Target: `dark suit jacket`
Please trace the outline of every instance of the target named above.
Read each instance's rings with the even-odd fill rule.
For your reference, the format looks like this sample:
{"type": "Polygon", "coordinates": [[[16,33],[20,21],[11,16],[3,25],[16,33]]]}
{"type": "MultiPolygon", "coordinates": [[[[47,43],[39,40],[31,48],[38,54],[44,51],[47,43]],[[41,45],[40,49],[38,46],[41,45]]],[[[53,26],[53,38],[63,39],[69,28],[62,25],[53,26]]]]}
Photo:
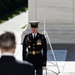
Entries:
{"type": "Polygon", "coordinates": [[[33,65],[30,63],[17,61],[13,56],[2,56],[0,60],[0,75],[35,75],[33,65]]]}

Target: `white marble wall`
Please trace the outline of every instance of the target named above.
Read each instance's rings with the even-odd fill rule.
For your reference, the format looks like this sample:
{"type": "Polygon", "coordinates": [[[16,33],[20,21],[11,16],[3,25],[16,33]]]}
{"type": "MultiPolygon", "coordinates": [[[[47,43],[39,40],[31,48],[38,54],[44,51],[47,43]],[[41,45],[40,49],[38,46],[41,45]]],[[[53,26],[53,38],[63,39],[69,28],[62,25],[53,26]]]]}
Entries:
{"type": "Polygon", "coordinates": [[[75,0],[73,1],[74,5],[74,25],[75,23],[75,0]]]}
{"type": "Polygon", "coordinates": [[[42,24],[45,18],[46,22],[46,23],[51,24],[74,24],[75,22],[74,17],[75,17],[74,13],[75,11],[75,7],[74,9],[75,5],[75,1],[73,0],[29,0],[29,5],[28,3],[29,7],[29,21],[32,20],[39,20],[42,24]]]}

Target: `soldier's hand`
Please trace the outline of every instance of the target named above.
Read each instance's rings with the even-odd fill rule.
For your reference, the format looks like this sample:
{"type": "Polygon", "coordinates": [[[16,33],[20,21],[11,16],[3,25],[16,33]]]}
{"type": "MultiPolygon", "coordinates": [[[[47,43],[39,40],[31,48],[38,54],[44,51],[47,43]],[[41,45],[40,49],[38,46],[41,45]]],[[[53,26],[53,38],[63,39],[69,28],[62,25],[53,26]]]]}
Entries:
{"type": "Polygon", "coordinates": [[[43,62],[43,66],[46,67],[46,62],[43,62]]]}
{"type": "Polygon", "coordinates": [[[47,68],[43,66],[42,69],[46,70],[47,68]]]}

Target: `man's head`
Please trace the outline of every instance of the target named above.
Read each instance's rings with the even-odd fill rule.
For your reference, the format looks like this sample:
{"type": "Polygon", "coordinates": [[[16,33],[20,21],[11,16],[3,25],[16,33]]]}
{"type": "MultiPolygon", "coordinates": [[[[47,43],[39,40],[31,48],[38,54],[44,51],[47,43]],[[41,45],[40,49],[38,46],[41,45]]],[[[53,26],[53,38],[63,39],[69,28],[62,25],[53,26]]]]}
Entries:
{"type": "Polygon", "coordinates": [[[0,44],[1,52],[10,52],[14,53],[15,51],[16,46],[15,37],[14,33],[10,32],[6,32],[0,35],[0,44]]]}
{"type": "Polygon", "coordinates": [[[32,33],[35,33],[33,34],[37,33],[38,29],[38,27],[39,21],[31,21],[29,22],[31,26],[32,33]]]}

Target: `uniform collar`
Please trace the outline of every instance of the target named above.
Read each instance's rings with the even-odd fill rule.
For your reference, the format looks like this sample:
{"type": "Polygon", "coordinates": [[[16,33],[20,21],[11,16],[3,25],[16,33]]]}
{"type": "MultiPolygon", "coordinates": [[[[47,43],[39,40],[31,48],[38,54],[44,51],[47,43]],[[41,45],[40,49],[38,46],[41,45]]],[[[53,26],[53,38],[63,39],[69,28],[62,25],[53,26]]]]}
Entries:
{"type": "MultiPolygon", "coordinates": [[[[31,33],[28,35],[31,37],[33,37],[33,34],[31,33]]],[[[39,36],[39,33],[37,32],[36,36],[39,36]]]]}
{"type": "Polygon", "coordinates": [[[38,33],[34,34],[32,33],[33,38],[35,34],[35,38],[37,35],[37,34],[38,33]]]}

